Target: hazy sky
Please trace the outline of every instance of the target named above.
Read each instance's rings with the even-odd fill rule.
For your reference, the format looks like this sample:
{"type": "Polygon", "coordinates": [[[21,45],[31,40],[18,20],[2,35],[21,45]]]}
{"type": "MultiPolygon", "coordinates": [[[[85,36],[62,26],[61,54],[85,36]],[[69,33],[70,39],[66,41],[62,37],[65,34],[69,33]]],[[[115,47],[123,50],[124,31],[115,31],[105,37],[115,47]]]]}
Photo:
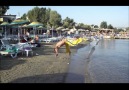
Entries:
{"type": "MultiPolygon", "coordinates": [[[[74,21],[78,23],[82,23],[90,25],[92,24],[100,26],[100,24],[102,21],[106,21],[108,25],[110,24],[115,27],[129,27],[129,6],[37,6],[41,8],[42,7],[51,8],[51,10],[54,10],[58,12],[62,17],[62,19],[66,19],[64,18],[68,17],[72,19],[74,19],[74,21]]],[[[15,15],[19,15],[19,13],[21,17],[24,13],[26,13],[30,10],[34,8],[36,6],[10,6],[10,9],[6,12],[9,14],[15,15]]]]}

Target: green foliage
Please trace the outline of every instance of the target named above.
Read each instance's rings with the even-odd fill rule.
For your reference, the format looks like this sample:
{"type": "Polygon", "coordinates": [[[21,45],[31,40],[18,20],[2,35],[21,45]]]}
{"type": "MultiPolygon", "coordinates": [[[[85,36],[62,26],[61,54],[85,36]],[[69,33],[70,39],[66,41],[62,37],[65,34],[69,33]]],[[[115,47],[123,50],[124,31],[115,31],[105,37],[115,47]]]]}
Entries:
{"type": "Polygon", "coordinates": [[[50,11],[50,17],[49,21],[52,27],[53,25],[55,28],[59,26],[61,22],[62,18],[61,20],[61,15],[56,12],[58,11],[50,11]]]}
{"type": "Polygon", "coordinates": [[[77,27],[76,25],[76,28],[79,29],[91,30],[91,26],[89,25],[87,25],[83,23],[79,23],[77,27]]]}
{"type": "Polygon", "coordinates": [[[43,23],[44,27],[48,28],[49,27],[53,27],[51,26],[58,27],[60,25],[61,21],[61,15],[59,14],[55,11],[52,11],[49,7],[48,9],[44,8],[34,7],[32,10],[28,11],[27,15],[31,23],[32,22],[36,21],[42,23],[43,23]]]}
{"type": "Polygon", "coordinates": [[[107,27],[107,23],[108,22],[105,21],[101,22],[100,27],[101,28],[102,28],[106,29],[107,27]]]}
{"type": "Polygon", "coordinates": [[[113,29],[113,27],[110,23],[108,26],[108,29],[113,29]]]}
{"type": "Polygon", "coordinates": [[[25,12],[22,17],[21,15],[21,19],[26,20],[27,15],[26,14],[25,12]]]}
{"type": "Polygon", "coordinates": [[[117,33],[122,32],[120,31],[124,31],[124,30],[120,28],[121,29],[114,28],[114,32],[117,33]]]}
{"type": "Polygon", "coordinates": [[[99,28],[98,25],[94,25],[94,28],[99,28]]]}
{"type": "Polygon", "coordinates": [[[40,22],[40,20],[39,20],[42,15],[40,13],[40,8],[38,8],[37,6],[32,9],[33,10],[28,11],[28,14],[27,15],[30,21],[33,22],[35,21],[40,22]],[[40,17],[38,16],[41,15],[40,17]]]}
{"type": "Polygon", "coordinates": [[[72,27],[76,25],[75,24],[74,20],[69,18],[70,17],[66,17],[63,21],[63,27],[66,28],[70,28],[68,29],[74,28],[72,27]]]}
{"type": "Polygon", "coordinates": [[[9,6],[0,6],[0,16],[4,15],[7,11],[9,8],[9,6]]]}
{"type": "Polygon", "coordinates": [[[43,19],[42,17],[42,21],[46,28],[48,25],[50,17],[50,13],[51,9],[49,8],[45,10],[45,14],[43,19]]]}
{"type": "Polygon", "coordinates": [[[68,22],[64,22],[63,25],[64,28],[68,28],[69,27],[69,23],[68,22]]]}

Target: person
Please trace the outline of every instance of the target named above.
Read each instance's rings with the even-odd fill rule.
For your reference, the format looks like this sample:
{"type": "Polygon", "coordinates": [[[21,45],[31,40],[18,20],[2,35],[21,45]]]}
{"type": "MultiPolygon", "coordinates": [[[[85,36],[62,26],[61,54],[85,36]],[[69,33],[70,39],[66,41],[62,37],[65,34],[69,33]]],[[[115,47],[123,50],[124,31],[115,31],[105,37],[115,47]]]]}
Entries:
{"type": "MultiPolygon", "coordinates": [[[[56,43],[56,44],[54,48],[54,51],[56,55],[56,58],[58,56],[58,52],[59,48],[65,45],[66,47],[66,52],[70,54],[69,55],[71,54],[70,47],[68,46],[71,46],[71,41],[70,43],[67,39],[63,38],[61,38],[63,39],[56,43]]],[[[73,42],[77,40],[78,39],[80,38],[77,36],[73,38],[73,42]]],[[[73,46],[75,46],[74,44],[73,46]]]]}
{"type": "Polygon", "coordinates": [[[33,45],[35,45],[36,43],[36,47],[40,47],[41,46],[39,42],[39,38],[37,34],[35,37],[30,39],[29,42],[33,45]]]}
{"type": "Polygon", "coordinates": [[[23,43],[27,42],[27,41],[22,35],[20,42],[23,43]]]}
{"type": "Polygon", "coordinates": [[[55,54],[56,52],[56,58],[58,55],[58,50],[61,46],[65,45],[66,39],[63,38],[61,41],[57,42],[54,48],[55,54]]]}
{"type": "Polygon", "coordinates": [[[39,37],[40,36],[36,35],[34,41],[36,42],[34,43],[38,45],[35,47],[40,47],[41,46],[39,42],[39,37]]]}
{"type": "Polygon", "coordinates": [[[29,43],[34,43],[34,40],[32,36],[29,40],[29,43]]]}

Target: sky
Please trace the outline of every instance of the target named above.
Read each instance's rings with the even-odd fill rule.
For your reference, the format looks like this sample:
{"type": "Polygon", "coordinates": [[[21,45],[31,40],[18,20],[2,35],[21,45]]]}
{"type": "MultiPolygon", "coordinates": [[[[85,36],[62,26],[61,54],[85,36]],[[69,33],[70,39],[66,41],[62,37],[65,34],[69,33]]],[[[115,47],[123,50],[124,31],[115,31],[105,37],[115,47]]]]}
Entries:
{"type": "MultiPolygon", "coordinates": [[[[106,21],[108,26],[110,24],[114,27],[129,27],[129,6],[38,6],[39,8],[43,7],[48,9],[49,8],[54,11],[56,11],[61,15],[62,19],[66,19],[64,18],[68,17],[72,19],[76,22],[79,23],[83,23],[88,25],[92,25],[92,24],[100,26],[100,23],[104,21],[106,21]]],[[[10,6],[10,8],[7,12],[7,13],[12,15],[16,15],[20,17],[21,16],[25,13],[26,13],[30,10],[31,10],[36,6],[10,6]]]]}

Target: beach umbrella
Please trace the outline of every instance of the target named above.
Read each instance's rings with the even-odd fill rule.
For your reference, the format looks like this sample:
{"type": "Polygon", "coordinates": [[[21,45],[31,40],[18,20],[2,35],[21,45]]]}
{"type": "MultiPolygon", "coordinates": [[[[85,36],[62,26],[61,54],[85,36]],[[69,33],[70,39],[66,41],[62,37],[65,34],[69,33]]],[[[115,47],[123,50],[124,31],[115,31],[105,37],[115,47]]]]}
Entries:
{"type": "Polygon", "coordinates": [[[56,30],[61,30],[65,28],[63,27],[60,27],[56,28],[56,30]]]}
{"type": "Polygon", "coordinates": [[[25,24],[21,27],[27,27],[27,24],[25,24]]]}
{"type": "Polygon", "coordinates": [[[33,32],[35,37],[35,35],[36,27],[43,26],[43,24],[39,22],[33,22],[28,25],[26,26],[29,27],[33,27],[33,32]]]}
{"type": "Polygon", "coordinates": [[[0,26],[5,27],[5,37],[3,38],[6,38],[7,29],[6,31],[7,25],[9,25],[9,23],[7,22],[3,22],[0,26]]]}
{"type": "Polygon", "coordinates": [[[27,24],[31,23],[27,20],[17,19],[18,20],[15,20],[9,24],[12,25],[21,25],[25,24],[29,23],[27,24]]]}
{"type": "Polygon", "coordinates": [[[38,27],[37,28],[44,31],[45,30],[46,30],[48,29],[42,26],[40,26],[38,27]]]}
{"type": "Polygon", "coordinates": [[[46,28],[42,26],[40,26],[36,28],[40,29],[46,29],[46,28]]]}
{"type": "Polygon", "coordinates": [[[21,26],[23,28],[23,32],[25,36],[26,29],[28,25],[26,24],[25,24],[21,26]]]}
{"type": "Polygon", "coordinates": [[[43,26],[43,24],[39,22],[33,22],[29,24],[28,27],[32,27],[43,26]]]}
{"type": "Polygon", "coordinates": [[[18,28],[18,35],[19,41],[20,43],[20,30],[19,29],[22,27],[20,26],[24,24],[28,24],[31,23],[27,20],[19,19],[18,19],[14,20],[14,21],[10,23],[10,27],[11,26],[14,28],[18,28]]]}
{"type": "Polygon", "coordinates": [[[60,32],[60,36],[61,36],[61,32],[63,28],[64,30],[64,27],[60,27],[56,28],[56,29],[59,34],[60,32]]]}

